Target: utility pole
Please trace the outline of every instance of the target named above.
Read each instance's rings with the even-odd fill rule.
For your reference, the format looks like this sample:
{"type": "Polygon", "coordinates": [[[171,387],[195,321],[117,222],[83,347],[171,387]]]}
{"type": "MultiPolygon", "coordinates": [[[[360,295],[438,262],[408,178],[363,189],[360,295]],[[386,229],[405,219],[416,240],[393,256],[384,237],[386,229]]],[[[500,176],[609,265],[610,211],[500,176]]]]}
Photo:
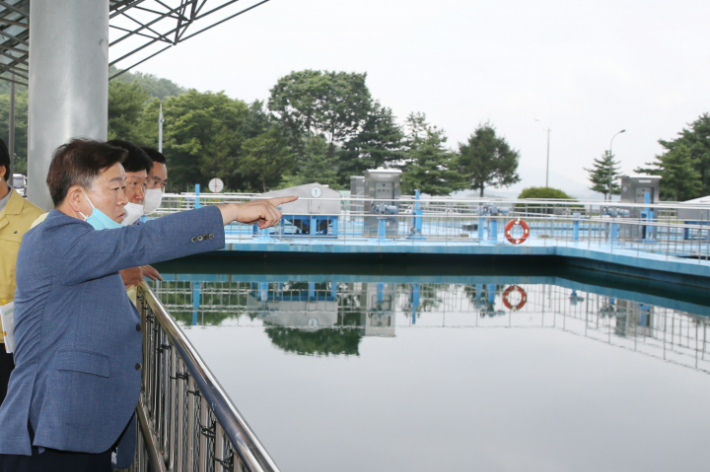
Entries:
{"type": "Polygon", "coordinates": [[[545,187],[548,188],[549,186],[549,169],[550,147],[550,134],[551,130],[548,126],[547,131],[547,148],[546,169],[546,176],[545,187]]]}
{"type": "Polygon", "coordinates": [[[545,188],[549,187],[549,169],[550,147],[550,138],[551,128],[548,126],[547,128],[538,118],[534,120],[539,123],[547,133],[547,142],[546,165],[546,169],[545,188]]]}
{"type": "Polygon", "coordinates": [[[11,73],[10,90],[9,122],[8,148],[10,159],[9,180],[14,186],[13,178],[15,166],[15,89],[15,74],[11,73]]]}
{"type": "Polygon", "coordinates": [[[159,123],[158,150],[161,154],[162,152],[163,136],[163,122],[164,122],[162,106],[162,101],[160,104],[159,119],[159,123]]]}

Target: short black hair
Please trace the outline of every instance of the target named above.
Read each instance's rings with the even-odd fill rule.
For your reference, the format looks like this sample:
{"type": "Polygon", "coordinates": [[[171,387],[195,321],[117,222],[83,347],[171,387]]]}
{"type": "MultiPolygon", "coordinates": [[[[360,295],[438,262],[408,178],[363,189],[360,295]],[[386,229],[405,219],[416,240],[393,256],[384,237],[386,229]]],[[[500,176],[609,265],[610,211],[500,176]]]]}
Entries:
{"type": "Polygon", "coordinates": [[[139,146],[127,141],[115,139],[107,142],[110,145],[121,148],[128,152],[127,156],[123,164],[123,166],[126,172],[138,172],[144,170],[148,173],[152,167],[152,160],[148,156],[139,146]]]}
{"type": "Polygon", "coordinates": [[[7,182],[10,175],[10,157],[8,149],[4,141],[0,138],[0,166],[4,166],[6,170],[4,178],[7,182]]]}
{"type": "Polygon", "coordinates": [[[55,207],[61,204],[65,199],[69,189],[74,185],[80,185],[88,190],[92,187],[94,180],[104,170],[118,163],[122,163],[126,159],[127,153],[124,149],[91,139],[72,139],[67,143],[57,148],[54,153],[49,169],[46,181],[55,207]]]}
{"type": "Polygon", "coordinates": [[[150,147],[142,147],[141,149],[146,153],[153,162],[157,162],[162,164],[166,164],[166,159],[164,155],[162,153],[155,149],[150,147]]]}

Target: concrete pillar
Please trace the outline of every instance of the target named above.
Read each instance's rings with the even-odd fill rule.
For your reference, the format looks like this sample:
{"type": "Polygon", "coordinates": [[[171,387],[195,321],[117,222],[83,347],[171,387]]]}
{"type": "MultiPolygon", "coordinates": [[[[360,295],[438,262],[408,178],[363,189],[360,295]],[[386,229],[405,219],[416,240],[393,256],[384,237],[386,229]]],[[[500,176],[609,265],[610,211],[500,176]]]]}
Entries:
{"type": "Polygon", "coordinates": [[[46,0],[32,0],[30,16],[28,139],[28,198],[34,203],[47,210],[53,207],[45,181],[53,151],[71,137],[84,137],[106,140],[108,119],[108,22],[109,0],[76,0],[68,1],[46,0]]]}

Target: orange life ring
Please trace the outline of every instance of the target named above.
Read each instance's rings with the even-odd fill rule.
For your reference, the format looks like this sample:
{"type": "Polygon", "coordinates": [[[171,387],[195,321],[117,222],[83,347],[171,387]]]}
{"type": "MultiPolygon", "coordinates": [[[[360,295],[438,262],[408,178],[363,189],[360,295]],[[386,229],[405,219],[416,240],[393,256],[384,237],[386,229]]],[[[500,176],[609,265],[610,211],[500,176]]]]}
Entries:
{"type": "Polygon", "coordinates": [[[527,295],[523,288],[517,285],[512,285],[507,288],[503,293],[502,297],[503,303],[505,307],[514,311],[519,310],[526,304],[527,300],[527,295]],[[509,300],[509,296],[513,291],[517,291],[520,295],[521,299],[514,307],[509,300]]]}
{"type": "Polygon", "coordinates": [[[512,244],[516,245],[525,242],[528,237],[530,233],[530,229],[528,224],[523,220],[519,218],[514,220],[510,220],[506,225],[505,230],[505,235],[508,241],[512,244]],[[520,225],[523,229],[523,233],[522,237],[517,239],[512,236],[511,232],[512,228],[517,225],[520,225]]]}

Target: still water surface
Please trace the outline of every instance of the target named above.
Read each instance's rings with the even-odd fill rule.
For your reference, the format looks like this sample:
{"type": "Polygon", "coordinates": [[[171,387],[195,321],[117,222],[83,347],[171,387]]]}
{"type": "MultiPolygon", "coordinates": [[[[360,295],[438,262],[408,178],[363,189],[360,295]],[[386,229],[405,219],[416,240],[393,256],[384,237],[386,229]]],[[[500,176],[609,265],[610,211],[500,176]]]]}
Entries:
{"type": "Polygon", "coordinates": [[[608,283],[575,282],[574,277],[497,275],[475,276],[224,274],[177,273],[153,286],[283,471],[425,471],[440,470],[521,471],[708,471],[710,432],[710,363],[706,341],[709,303],[700,296],[667,297],[663,290],[639,292],[608,283]]]}

